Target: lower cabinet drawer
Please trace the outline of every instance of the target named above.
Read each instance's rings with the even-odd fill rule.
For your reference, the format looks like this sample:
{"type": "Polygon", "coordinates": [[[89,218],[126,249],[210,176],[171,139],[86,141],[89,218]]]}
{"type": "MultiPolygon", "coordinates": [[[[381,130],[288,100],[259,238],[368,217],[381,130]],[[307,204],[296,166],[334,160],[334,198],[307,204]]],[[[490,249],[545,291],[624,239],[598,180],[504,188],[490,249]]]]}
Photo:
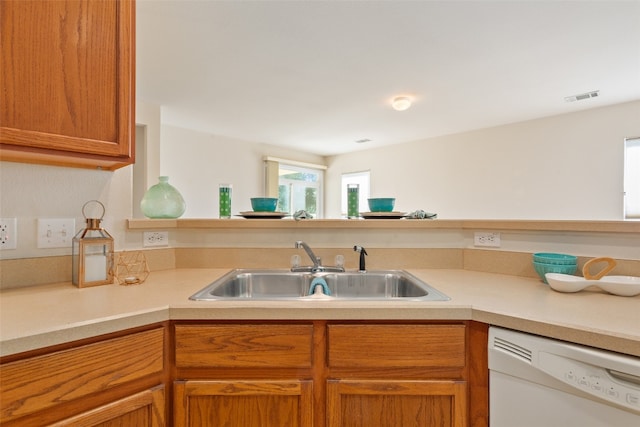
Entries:
{"type": "Polygon", "coordinates": [[[425,367],[439,367],[456,368],[465,366],[465,325],[368,325],[329,325],[327,333],[328,338],[328,366],[334,368],[347,368],[351,367],[362,368],[425,367]]]}
{"type": "Polygon", "coordinates": [[[272,325],[227,324],[223,325],[175,325],[176,368],[256,368],[276,366],[280,368],[309,368],[312,363],[313,326],[309,324],[276,324],[272,325]]]}
{"type": "Polygon", "coordinates": [[[162,328],[158,328],[96,343],[4,364],[0,367],[2,379],[0,383],[0,424],[59,404],[82,398],[93,393],[98,393],[152,374],[162,373],[164,368],[163,358],[164,332],[162,328]]]}

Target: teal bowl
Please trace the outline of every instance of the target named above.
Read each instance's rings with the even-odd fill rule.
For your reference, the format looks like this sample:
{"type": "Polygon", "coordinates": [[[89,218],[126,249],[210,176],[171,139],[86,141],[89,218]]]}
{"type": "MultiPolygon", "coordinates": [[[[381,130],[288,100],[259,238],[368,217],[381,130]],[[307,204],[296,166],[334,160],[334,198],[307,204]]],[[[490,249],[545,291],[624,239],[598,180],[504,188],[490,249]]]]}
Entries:
{"type": "Polygon", "coordinates": [[[533,261],[536,262],[548,264],[563,265],[572,265],[577,263],[577,258],[576,256],[559,253],[534,253],[533,256],[533,261]]]}
{"type": "Polygon", "coordinates": [[[392,212],[394,208],[395,202],[395,198],[369,198],[368,201],[369,208],[371,212],[392,212]]]}
{"type": "Polygon", "coordinates": [[[577,270],[577,264],[569,264],[563,265],[542,263],[533,261],[534,269],[544,283],[548,283],[545,274],[548,273],[557,273],[573,275],[577,270]]]}
{"type": "Polygon", "coordinates": [[[253,211],[258,212],[274,212],[277,206],[278,200],[277,198],[251,198],[251,204],[253,211]]]}

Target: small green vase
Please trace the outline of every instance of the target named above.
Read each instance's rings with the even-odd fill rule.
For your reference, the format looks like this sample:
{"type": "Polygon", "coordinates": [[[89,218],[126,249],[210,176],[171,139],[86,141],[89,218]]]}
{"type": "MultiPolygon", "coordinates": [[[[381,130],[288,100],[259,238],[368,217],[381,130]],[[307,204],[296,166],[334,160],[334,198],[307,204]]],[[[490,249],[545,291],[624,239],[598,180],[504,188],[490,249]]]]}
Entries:
{"type": "Polygon", "coordinates": [[[159,176],[159,183],[154,185],[149,188],[143,197],[140,204],[141,210],[146,217],[151,218],[178,218],[186,211],[186,204],[181,194],[176,188],[169,184],[169,176],[159,176]]]}

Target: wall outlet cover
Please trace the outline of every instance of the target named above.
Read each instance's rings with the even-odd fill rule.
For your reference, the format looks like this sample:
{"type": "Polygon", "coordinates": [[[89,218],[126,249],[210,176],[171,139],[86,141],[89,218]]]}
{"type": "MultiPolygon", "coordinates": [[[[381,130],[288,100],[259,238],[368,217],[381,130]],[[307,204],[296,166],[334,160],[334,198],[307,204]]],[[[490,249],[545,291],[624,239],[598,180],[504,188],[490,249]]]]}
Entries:
{"type": "Polygon", "coordinates": [[[481,247],[501,247],[501,242],[500,233],[496,232],[474,232],[474,246],[481,247]]]}
{"type": "Polygon", "coordinates": [[[17,249],[17,218],[0,218],[0,250],[17,249]]]}
{"type": "Polygon", "coordinates": [[[143,232],[143,247],[154,247],[169,246],[169,240],[168,231],[155,231],[151,232],[143,232]]]}

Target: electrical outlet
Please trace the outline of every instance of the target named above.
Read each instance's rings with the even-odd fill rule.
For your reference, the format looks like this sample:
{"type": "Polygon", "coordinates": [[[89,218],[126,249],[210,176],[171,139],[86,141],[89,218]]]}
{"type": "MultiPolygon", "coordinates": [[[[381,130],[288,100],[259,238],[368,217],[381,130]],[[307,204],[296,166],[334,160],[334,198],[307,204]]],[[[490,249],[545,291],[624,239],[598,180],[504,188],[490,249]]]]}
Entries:
{"type": "Polygon", "coordinates": [[[37,248],[72,248],[72,242],[75,232],[75,218],[39,218],[37,222],[37,248]]]}
{"type": "Polygon", "coordinates": [[[157,231],[155,232],[143,232],[143,247],[150,247],[169,246],[168,231],[157,231]]]}
{"type": "Polygon", "coordinates": [[[11,249],[17,249],[17,218],[2,218],[0,221],[0,250],[11,249]]]}
{"type": "Polygon", "coordinates": [[[500,247],[501,243],[500,233],[494,232],[474,232],[474,246],[485,247],[500,247]]]}

